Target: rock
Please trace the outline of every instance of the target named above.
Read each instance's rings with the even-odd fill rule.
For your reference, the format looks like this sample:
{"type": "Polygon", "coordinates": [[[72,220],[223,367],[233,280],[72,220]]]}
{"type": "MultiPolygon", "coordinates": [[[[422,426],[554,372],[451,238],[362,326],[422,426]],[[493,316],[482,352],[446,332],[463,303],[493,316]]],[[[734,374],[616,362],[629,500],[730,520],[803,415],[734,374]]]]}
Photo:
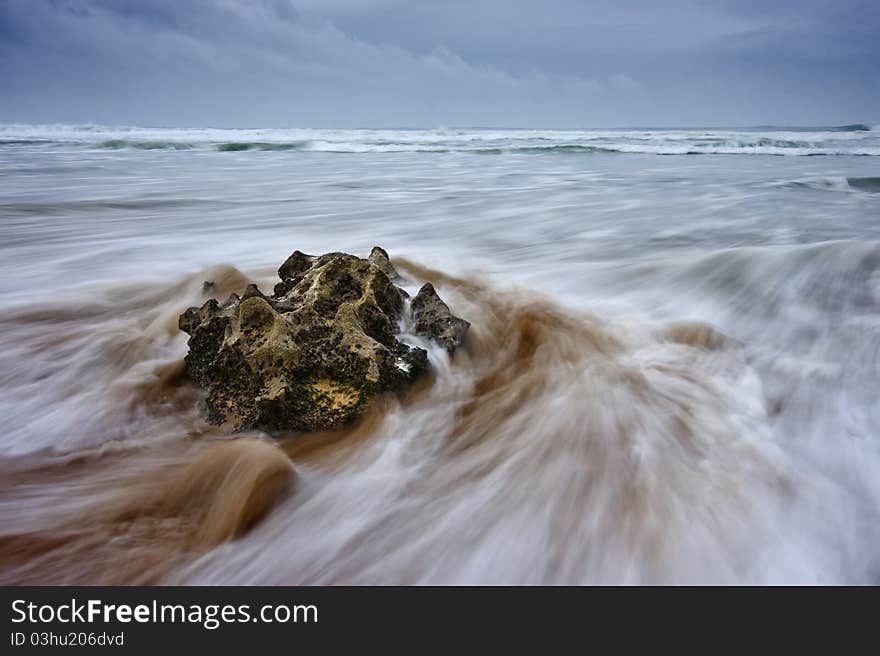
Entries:
{"type": "Polygon", "coordinates": [[[415,333],[419,335],[433,340],[445,347],[450,354],[459,346],[470,324],[466,321],[453,315],[446,304],[440,299],[431,283],[426,283],[412,301],[411,307],[415,333]]]}
{"type": "Polygon", "coordinates": [[[278,271],[281,282],[276,285],[274,290],[275,296],[281,296],[285,294],[293,287],[304,272],[310,268],[312,263],[315,258],[304,254],[297,250],[282,264],[278,271]]]}
{"type": "Polygon", "coordinates": [[[390,261],[390,258],[385,250],[377,246],[373,248],[369,256],[368,260],[377,266],[392,280],[393,280],[399,277],[396,271],[390,261]]]}
{"type": "MultiPolygon", "coordinates": [[[[273,296],[266,296],[253,284],[240,297],[234,294],[222,304],[213,298],[199,308],[189,308],[179,318],[179,328],[190,335],[185,363],[189,376],[207,391],[207,418],[214,423],[229,423],[237,428],[313,430],[339,427],[357,417],[378,394],[400,390],[428,370],[427,351],[403,344],[396,337],[404,309],[404,298],[390,279],[398,276],[384,250],[375,247],[368,260],[339,252],[315,257],[295,251],[278,270],[281,281],[275,287],[273,296]]],[[[412,303],[419,333],[437,340],[452,352],[469,324],[453,316],[428,284],[412,303]]]]}

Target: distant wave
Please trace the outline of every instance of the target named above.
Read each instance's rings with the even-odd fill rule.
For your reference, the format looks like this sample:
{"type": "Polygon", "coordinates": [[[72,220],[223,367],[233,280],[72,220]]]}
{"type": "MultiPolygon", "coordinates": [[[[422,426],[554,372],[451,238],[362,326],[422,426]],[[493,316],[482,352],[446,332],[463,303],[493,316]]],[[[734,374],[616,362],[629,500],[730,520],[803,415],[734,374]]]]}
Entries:
{"type": "Polygon", "coordinates": [[[619,149],[611,147],[590,146],[575,144],[558,144],[556,145],[496,147],[468,149],[461,149],[467,152],[486,154],[518,153],[529,154],[560,153],[608,153],[623,152],[619,149]]]}
{"type": "MultiPolygon", "coordinates": [[[[716,139],[672,140],[622,139],[617,143],[591,145],[575,143],[541,144],[525,142],[478,146],[469,143],[430,144],[415,142],[394,145],[352,141],[331,142],[306,140],[283,142],[258,142],[244,141],[222,142],[144,141],[120,139],[105,140],[95,146],[81,143],[76,145],[105,149],[164,150],[184,151],[189,150],[211,150],[219,152],[271,151],[278,152],[297,152],[301,151],[346,154],[379,153],[456,153],[488,155],[515,154],[538,155],[561,154],[575,154],[584,155],[618,153],[665,155],[743,155],[808,156],[880,156],[880,147],[864,148],[771,138],[758,138],[745,140],[730,140],[716,139]]],[[[0,145],[16,145],[20,146],[55,143],[47,140],[0,140],[0,145]]]]}
{"type": "Polygon", "coordinates": [[[875,192],[880,193],[880,177],[850,177],[846,179],[849,186],[863,191],[875,192]]]}
{"type": "Polygon", "coordinates": [[[838,126],[831,128],[831,131],[842,132],[872,131],[872,127],[866,124],[852,124],[848,125],[838,126]]]}
{"type": "Polygon", "coordinates": [[[848,125],[817,127],[788,127],[770,126],[743,128],[572,130],[460,128],[455,130],[417,129],[301,129],[297,128],[231,129],[209,128],[168,128],[0,125],[0,148],[17,149],[37,148],[41,150],[53,147],[131,151],[187,151],[233,153],[238,152],[337,153],[348,154],[371,153],[441,153],[488,155],[601,155],[609,153],[629,153],[666,156],[691,155],[880,156],[880,130],[861,123],[848,125]]]}
{"type": "Polygon", "coordinates": [[[187,150],[193,148],[192,144],[174,141],[140,141],[121,139],[112,139],[101,142],[98,146],[99,148],[116,149],[120,149],[129,148],[143,150],[187,150]]]}
{"type": "Polygon", "coordinates": [[[874,131],[878,128],[862,123],[834,126],[794,126],[764,125],[752,126],[746,130],[755,130],[781,132],[851,132],[874,131]]]}
{"type": "MultiPolygon", "coordinates": [[[[356,141],[322,141],[306,140],[282,142],[239,141],[225,142],[197,142],[112,139],[101,142],[96,146],[82,143],[76,145],[105,149],[164,150],[184,151],[196,149],[223,152],[269,151],[280,152],[313,152],[347,154],[380,153],[454,153],[489,155],[514,154],[534,155],[567,154],[588,155],[618,153],[666,155],[743,155],[808,156],[880,156],[880,146],[859,147],[854,145],[789,140],[765,137],[753,139],[659,139],[653,140],[633,138],[601,144],[566,143],[538,144],[528,140],[495,145],[476,145],[472,143],[424,143],[415,141],[393,145],[356,141]]],[[[54,143],[41,140],[0,140],[0,148],[5,144],[22,146],[54,143]]]]}
{"type": "Polygon", "coordinates": [[[0,146],[13,145],[27,145],[48,144],[53,142],[43,139],[10,139],[8,140],[0,140],[0,146]]]}
{"type": "Polygon", "coordinates": [[[289,151],[302,150],[309,145],[309,141],[295,141],[291,142],[280,143],[266,142],[229,142],[216,145],[215,149],[222,152],[232,152],[253,150],[268,151],[289,151]]]}
{"type": "Polygon", "coordinates": [[[880,156],[880,148],[832,148],[826,145],[797,141],[763,138],[754,140],[706,142],[698,143],[686,141],[658,141],[654,143],[626,143],[602,145],[585,145],[577,144],[502,146],[487,148],[470,148],[452,149],[456,152],[468,152],[486,154],[517,153],[526,154],[552,154],[556,153],[589,154],[623,153],[632,154],[650,154],[667,156],[690,155],[760,155],[785,156],[880,156]]]}
{"type": "Polygon", "coordinates": [[[815,144],[809,142],[801,141],[779,139],[767,138],[759,138],[754,140],[742,141],[731,144],[733,147],[744,148],[760,148],[764,147],[779,148],[814,148],[815,144]]]}
{"type": "MultiPolygon", "coordinates": [[[[284,151],[301,150],[308,145],[309,141],[275,142],[259,142],[239,141],[216,143],[207,142],[199,143],[166,140],[147,140],[109,139],[98,144],[98,148],[115,149],[161,150],[189,150],[197,148],[209,148],[222,152],[233,152],[254,150],[267,151],[284,151]]],[[[28,142],[18,141],[17,143],[30,143],[28,142]]]]}

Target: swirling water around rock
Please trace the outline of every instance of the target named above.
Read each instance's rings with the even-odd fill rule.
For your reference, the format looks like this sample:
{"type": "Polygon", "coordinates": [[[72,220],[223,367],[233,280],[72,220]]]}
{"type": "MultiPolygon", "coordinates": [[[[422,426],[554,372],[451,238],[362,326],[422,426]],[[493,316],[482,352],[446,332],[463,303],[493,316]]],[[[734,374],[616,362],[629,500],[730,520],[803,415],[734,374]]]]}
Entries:
{"type": "MultiPolygon", "coordinates": [[[[17,144],[0,153],[3,227],[0,407],[3,411],[0,555],[2,582],[367,583],[878,582],[880,528],[880,403],[880,254],[876,194],[851,182],[876,178],[869,157],[784,158],[543,153],[538,166],[533,153],[337,153],[200,149],[84,148],[41,144],[17,144]],[[188,336],[178,330],[178,315],[211,299],[244,294],[250,283],[269,291],[290,251],[367,253],[376,242],[387,248],[412,298],[428,281],[454,314],[470,321],[466,340],[453,356],[440,344],[403,326],[400,340],[426,351],[431,373],[397,395],[380,396],[356,422],[331,431],[271,435],[213,425],[199,410],[204,395],[183,373],[188,336]]],[[[222,143],[262,141],[250,135],[225,136],[222,143]]]]}

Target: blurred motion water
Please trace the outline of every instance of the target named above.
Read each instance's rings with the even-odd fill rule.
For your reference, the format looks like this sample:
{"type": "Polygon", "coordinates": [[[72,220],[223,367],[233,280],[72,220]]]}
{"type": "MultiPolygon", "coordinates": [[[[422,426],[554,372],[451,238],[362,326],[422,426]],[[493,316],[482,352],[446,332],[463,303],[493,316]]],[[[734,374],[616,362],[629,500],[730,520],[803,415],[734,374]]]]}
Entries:
{"type": "Polygon", "coordinates": [[[880,567],[880,133],[867,127],[730,130],[541,131],[457,130],[201,130],[0,125],[0,414],[0,559],[0,582],[365,583],[879,583],[880,567]],[[412,289],[430,279],[457,314],[472,322],[468,343],[453,359],[426,344],[436,375],[431,386],[398,400],[387,399],[357,425],[337,435],[290,436],[277,448],[253,431],[230,448],[223,430],[206,424],[198,413],[198,393],[181,376],[187,338],[176,329],[179,312],[204,300],[202,281],[213,280],[219,297],[255,281],[269,290],[277,266],[293,251],[367,253],[374,244],[389,250],[412,289]]]}

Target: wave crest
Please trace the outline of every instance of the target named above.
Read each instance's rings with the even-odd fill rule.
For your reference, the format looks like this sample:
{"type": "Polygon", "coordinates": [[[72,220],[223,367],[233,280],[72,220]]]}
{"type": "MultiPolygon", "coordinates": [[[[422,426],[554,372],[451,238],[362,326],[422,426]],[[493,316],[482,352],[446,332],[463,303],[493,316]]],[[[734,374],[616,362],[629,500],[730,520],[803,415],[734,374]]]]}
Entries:
{"type": "Polygon", "coordinates": [[[111,149],[123,149],[127,148],[139,150],[188,150],[194,147],[192,144],[183,142],[173,141],[143,141],[120,139],[109,139],[98,144],[98,148],[111,149]]]}
{"type": "Polygon", "coordinates": [[[216,150],[222,152],[234,152],[255,150],[264,151],[294,151],[306,149],[310,142],[304,140],[284,143],[266,142],[232,142],[222,143],[215,146],[216,150]]]}

